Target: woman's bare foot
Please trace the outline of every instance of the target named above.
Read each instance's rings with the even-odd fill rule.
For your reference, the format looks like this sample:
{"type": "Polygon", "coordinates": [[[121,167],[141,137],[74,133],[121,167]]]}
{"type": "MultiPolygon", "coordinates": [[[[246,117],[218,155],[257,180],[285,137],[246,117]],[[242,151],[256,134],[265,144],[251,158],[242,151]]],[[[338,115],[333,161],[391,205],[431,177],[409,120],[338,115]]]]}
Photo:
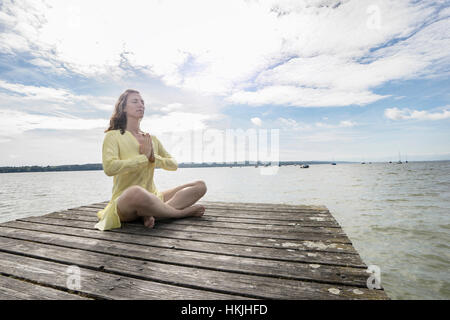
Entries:
{"type": "Polygon", "coordinates": [[[147,217],[149,216],[144,216],[146,217],[143,217],[144,226],[148,228],[153,228],[154,226],[155,220],[153,216],[147,217]]]}
{"type": "Polygon", "coordinates": [[[184,209],[189,216],[200,217],[204,214],[205,210],[205,208],[203,205],[195,204],[197,205],[193,205],[184,209]]]}

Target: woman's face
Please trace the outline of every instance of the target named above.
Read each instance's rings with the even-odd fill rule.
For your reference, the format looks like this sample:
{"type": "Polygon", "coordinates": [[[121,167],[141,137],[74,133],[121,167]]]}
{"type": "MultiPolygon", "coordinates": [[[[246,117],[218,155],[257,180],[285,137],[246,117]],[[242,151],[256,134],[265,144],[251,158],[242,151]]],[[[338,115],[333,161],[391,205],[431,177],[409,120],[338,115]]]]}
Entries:
{"type": "Polygon", "coordinates": [[[130,93],[127,98],[126,106],[125,106],[124,110],[127,114],[127,117],[131,117],[140,119],[143,118],[145,109],[144,102],[139,93],[130,93]]]}

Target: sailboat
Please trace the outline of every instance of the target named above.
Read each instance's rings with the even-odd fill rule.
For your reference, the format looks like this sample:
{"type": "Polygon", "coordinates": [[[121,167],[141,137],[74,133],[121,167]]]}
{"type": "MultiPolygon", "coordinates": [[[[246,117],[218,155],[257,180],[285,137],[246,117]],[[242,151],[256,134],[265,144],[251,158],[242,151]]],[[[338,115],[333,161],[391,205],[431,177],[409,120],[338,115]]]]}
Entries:
{"type": "Polygon", "coordinates": [[[397,164],[402,164],[401,158],[400,155],[400,151],[399,153],[399,162],[398,160],[397,164]]]}

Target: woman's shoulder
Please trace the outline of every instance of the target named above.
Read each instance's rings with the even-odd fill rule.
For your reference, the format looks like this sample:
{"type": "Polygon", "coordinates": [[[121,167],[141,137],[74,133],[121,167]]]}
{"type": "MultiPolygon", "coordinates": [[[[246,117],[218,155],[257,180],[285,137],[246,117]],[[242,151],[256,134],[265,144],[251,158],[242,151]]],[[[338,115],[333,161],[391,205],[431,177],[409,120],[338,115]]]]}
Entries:
{"type": "Polygon", "coordinates": [[[121,131],[120,129],[116,129],[114,130],[110,130],[105,133],[105,136],[111,136],[118,135],[122,135],[121,131]]]}
{"type": "MultiPolygon", "coordinates": [[[[106,132],[104,138],[107,139],[117,139],[121,137],[122,135],[121,130],[119,129],[115,130],[110,130],[106,132]]],[[[125,135],[125,130],[124,133],[125,135]]]]}

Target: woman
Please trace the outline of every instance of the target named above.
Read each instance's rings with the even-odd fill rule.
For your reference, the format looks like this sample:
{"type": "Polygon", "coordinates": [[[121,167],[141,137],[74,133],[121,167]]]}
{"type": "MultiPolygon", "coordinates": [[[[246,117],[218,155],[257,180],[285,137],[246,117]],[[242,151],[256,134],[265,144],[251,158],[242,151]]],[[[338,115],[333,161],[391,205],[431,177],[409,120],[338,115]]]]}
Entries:
{"type": "Polygon", "coordinates": [[[177,163],[165,149],[156,137],[140,130],[140,122],[144,116],[145,106],[139,92],[135,90],[126,90],[119,98],[116,103],[114,112],[110,120],[110,125],[104,137],[102,158],[104,172],[109,176],[114,176],[112,199],[105,208],[97,213],[99,220],[95,227],[100,230],[107,230],[121,227],[121,222],[127,222],[142,219],[146,227],[153,227],[155,219],[174,218],[180,218],[190,216],[202,216],[205,210],[204,206],[195,204],[206,192],[206,184],[202,181],[193,182],[161,192],[156,189],[153,179],[155,167],[173,171],[178,169],[177,163]]]}

